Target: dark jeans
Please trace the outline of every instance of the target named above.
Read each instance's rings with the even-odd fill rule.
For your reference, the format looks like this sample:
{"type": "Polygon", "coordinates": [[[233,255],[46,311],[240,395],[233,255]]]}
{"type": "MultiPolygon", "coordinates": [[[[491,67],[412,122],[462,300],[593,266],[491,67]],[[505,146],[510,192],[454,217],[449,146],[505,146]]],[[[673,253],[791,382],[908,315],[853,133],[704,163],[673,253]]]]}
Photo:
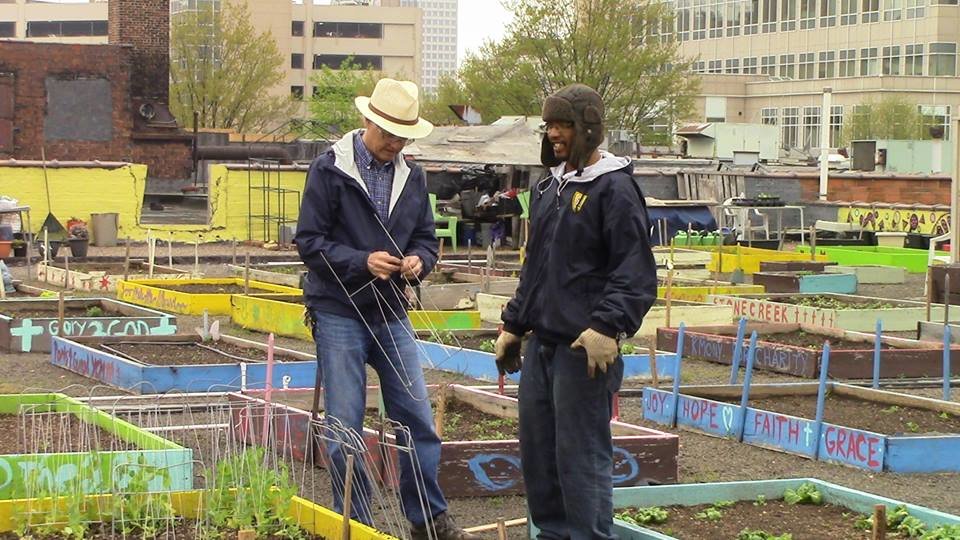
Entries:
{"type": "Polygon", "coordinates": [[[623,374],[623,362],[620,358],[608,368],[606,375],[600,372],[592,379],[587,376],[586,353],[582,350],[544,342],[533,336],[528,343],[519,388],[520,444],[523,474],[529,511],[532,521],[540,530],[538,538],[584,540],[616,538],[612,533],[612,476],[613,464],[610,422],[613,392],[619,389],[623,374]]]}
{"type": "MultiPolygon", "coordinates": [[[[409,441],[398,432],[398,442],[403,445],[412,444],[415,450],[416,467],[407,454],[400,455],[400,496],[405,517],[415,526],[422,527],[426,521],[425,510],[432,517],[446,510],[447,505],[437,481],[440,452],[440,440],[434,430],[432,415],[419,358],[419,351],[412,338],[413,332],[409,320],[382,323],[371,322],[368,328],[362,321],[314,310],[318,366],[321,371],[324,388],[323,398],[326,417],[337,419],[345,426],[361,434],[366,400],[366,363],[370,364],[378,374],[387,417],[409,428],[413,440],[409,441]]],[[[372,522],[369,480],[359,467],[355,467],[351,517],[368,524],[372,522]]],[[[340,441],[327,441],[327,450],[338,472],[334,477],[334,506],[337,513],[342,512],[342,485],[346,464],[343,445],[340,441]]],[[[341,441],[349,445],[353,441],[341,441]]]]}

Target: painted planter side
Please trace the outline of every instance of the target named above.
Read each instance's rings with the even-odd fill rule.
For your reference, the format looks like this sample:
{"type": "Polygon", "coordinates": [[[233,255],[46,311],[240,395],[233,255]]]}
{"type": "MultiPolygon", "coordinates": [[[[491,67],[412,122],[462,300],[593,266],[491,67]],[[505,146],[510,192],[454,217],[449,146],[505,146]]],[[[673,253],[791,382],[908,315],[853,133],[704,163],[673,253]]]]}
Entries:
{"type": "MultiPolygon", "coordinates": [[[[771,341],[763,341],[758,339],[755,360],[755,368],[809,378],[817,378],[822,350],[784,344],[771,341]]],[[[914,348],[888,348],[881,351],[880,378],[894,378],[905,377],[914,378],[942,376],[942,348],[926,347],[917,341],[914,348]]],[[[736,341],[736,326],[709,328],[688,327],[685,333],[684,346],[684,356],[729,365],[733,357],[736,341]]],[[[864,341],[862,348],[852,349],[831,349],[828,376],[838,379],[870,379],[873,372],[873,343],[864,341]]],[[[672,328],[659,328],[657,332],[657,349],[671,351],[676,351],[677,330],[672,328]]],[[[955,375],[960,375],[960,346],[951,350],[951,372],[955,375]]],[[[747,350],[746,343],[741,349],[740,366],[746,365],[747,350]]],[[[835,339],[824,334],[823,340],[835,339]]]]}
{"type": "MultiPolygon", "coordinates": [[[[73,305],[99,305],[104,309],[124,314],[98,317],[65,317],[63,324],[63,333],[68,336],[158,336],[175,334],[177,330],[177,318],[161,312],[105,298],[71,298],[65,300],[65,306],[69,308],[73,305]]],[[[17,353],[46,352],[51,351],[51,338],[60,334],[60,324],[57,317],[30,318],[13,318],[0,314],[0,350],[17,353]]],[[[9,305],[40,304],[50,306],[57,306],[58,300],[54,298],[37,298],[21,299],[4,300],[9,305]]]]}
{"type": "MultiPolygon", "coordinates": [[[[442,441],[438,476],[441,488],[447,497],[498,496],[524,493],[520,464],[519,441],[514,439],[487,441],[442,441]]],[[[677,462],[678,436],[620,422],[611,422],[615,459],[614,468],[614,482],[619,486],[676,482],[678,473],[677,462]]],[[[279,404],[273,404],[275,432],[279,438],[277,444],[289,444],[294,457],[303,456],[306,448],[309,412],[279,404]]],[[[517,418],[517,399],[458,385],[450,385],[451,399],[460,400],[493,415],[517,418]]],[[[397,455],[392,452],[384,461],[382,452],[378,450],[378,432],[364,427],[364,438],[377,467],[397,468],[397,455]]],[[[249,404],[249,408],[234,407],[238,411],[250,410],[247,414],[262,415],[264,401],[248,396],[230,394],[231,401],[249,404]]],[[[258,416],[261,420],[252,422],[254,428],[235,430],[234,435],[242,441],[258,440],[258,424],[262,425],[262,416],[258,416]]],[[[251,422],[235,421],[234,426],[248,426],[251,422]]],[[[397,478],[396,471],[381,476],[385,478],[397,478]]],[[[393,433],[384,433],[389,443],[393,441],[393,433]]]]}
{"type": "MultiPolygon", "coordinates": [[[[873,332],[878,319],[882,320],[884,331],[912,331],[916,329],[917,322],[926,318],[926,306],[919,302],[895,301],[900,307],[877,309],[824,309],[777,302],[768,295],[731,296],[711,295],[708,299],[711,303],[734,306],[734,317],[744,316],[751,320],[768,322],[802,324],[862,332],[873,332]]],[[[931,309],[931,317],[943,317],[943,306],[934,305],[931,309]]],[[[855,299],[868,297],[841,295],[830,295],[842,299],[855,299]]]]}
{"type": "MultiPolygon", "coordinates": [[[[50,363],[68,370],[115,387],[139,394],[154,394],[172,391],[191,392],[222,391],[235,391],[244,388],[264,388],[266,383],[266,363],[245,363],[161,366],[141,364],[88,346],[108,341],[104,338],[83,338],[71,340],[54,337],[50,363]]],[[[316,361],[311,358],[298,361],[275,362],[273,369],[273,386],[304,387],[314,387],[316,374],[316,361]]],[[[223,340],[243,344],[253,343],[223,335],[223,340]]],[[[278,352],[309,357],[305,354],[278,348],[278,352]]],[[[191,336],[170,336],[187,340],[196,340],[191,336]]]]}
{"type": "Polygon", "coordinates": [[[856,274],[858,284],[901,284],[905,282],[907,273],[904,268],[896,266],[870,265],[858,266],[837,265],[825,267],[825,272],[830,273],[846,274],[851,273],[856,274]]]}
{"type": "MultiPolygon", "coordinates": [[[[302,274],[306,273],[306,267],[303,265],[303,271],[295,274],[273,271],[269,270],[271,265],[263,265],[259,266],[251,266],[248,272],[249,278],[260,282],[269,283],[294,288],[300,288],[300,282],[302,274]]],[[[227,266],[238,278],[243,279],[245,271],[244,267],[232,264],[227,266]]]]}
{"type": "MultiPolygon", "coordinates": [[[[924,321],[919,321],[918,326],[919,341],[930,341],[942,344],[944,331],[944,326],[942,322],[924,321]]],[[[951,343],[960,345],[960,324],[951,321],[950,325],[951,333],[951,343]]]]}
{"type": "Polygon", "coordinates": [[[52,493],[66,487],[68,483],[79,481],[84,493],[109,492],[136,473],[136,464],[142,460],[148,466],[160,468],[170,484],[165,484],[162,477],[151,481],[147,491],[184,490],[193,488],[193,451],[183,447],[61,394],[17,394],[13,395],[0,395],[0,414],[29,414],[34,411],[72,414],[85,423],[94,424],[124,441],[138,446],[135,450],[0,455],[0,499],[20,499],[40,488],[52,493]],[[36,473],[42,486],[27,487],[27,476],[36,473]]]}
{"type": "MultiPolygon", "coordinates": [[[[725,273],[734,272],[738,267],[748,274],[759,272],[761,262],[778,261],[786,262],[797,261],[810,261],[810,255],[772,250],[746,247],[741,247],[739,257],[735,248],[727,246],[722,249],[722,256],[714,250],[708,269],[712,271],[719,271],[725,273]]],[[[827,260],[826,256],[817,254],[814,262],[827,260]]]]}
{"type": "MultiPolygon", "coordinates": [[[[244,286],[244,280],[235,278],[208,278],[206,279],[174,280],[155,280],[121,281],[117,286],[117,296],[120,300],[169,312],[191,315],[202,315],[205,309],[210,315],[231,315],[230,294],[200,294],[186,293],[164,288],[166,286],[193,285],[231,285],[244,286]]],[[[259,294],[283,294],[292,295],[303,294],[299,289],[255,281],[250,281],[249,285],[259,294]]]]}
{"type": "MultiPolygon", "coordinates": [[[[904,502],[864,492],[812,478],[790,479],[688,484],[665,486],[644,486],[629,488],[618,488],[614,490],[614,508],[662,506],[692,506],[728,500],[737,501],[755,500],[762,495],[768,500],[781,499],[786,489],[796,489],[804,483],[814,483],[827,503],[845,507],[854,512],[872,514],[875,504],[884,504],[889,511],[903,504],[911,514],[930,527],[941,525],[960,524],[960,517],[904,502]]],[[[650,529],[629,524],[618,520],[614,523],[615,531],[620,538],[630,540],[669,540],[674,538],[650,529]]]]}
{"type": "MultiPolygon", "coordinates": [[[[123,274],[112,274],[102,271],[85,272],[65,269],[50,265],[46,265],[41,262],[37,269],[39,281],[57,286],[70,288],[83,291],[114,292],[118,283],[124,279],[123,274]]],[[[167,267],[155,266],[155,272],[152,277],[145,271],[141,269],[128,273],[127,280],[163,279],[189,279],[198,277],[189,272],[167,267]]]]}
{"type": "Polygon", "coordinates": [[[934,265],[930,267],[932,282],[931,290],[934,301],[944,303],[947,292],[945,289],[945,276],[950,275],[949,304],[960,304],[960,264],[947,264],[945,265],[934,265]]]}
{"type": "Polygon", "coordinates": [[[793,261],[761,261],[759,268],[759,272],[782,272],[807,271],[821,273],[831,266],[835,266],[836,262],[822,261],[795,260],[793,261]]]}
{"type": "Polygon", "coordinates": [[[753,275],[754,284],[763,285],[767,293],[830,293],[851,294],[856,292],[857,286],[857,279],[855,274],[797,274],[789,272],[758,272],[753,275]]]}
{"type": "MultiPolygon", "coordinates": [[[[817,247],[817,257],[823,256],[841,265],[859,266],[866,265],[872,265],[895,266],[900,267],[911,273],[926,273],[928,261],[928,250],[875,246],[846,246],[844,247],[817,247]]],[[[798,251],[809,253],[809,246],[799,246],[798,251]]],[[[937,255],[948,255],[943,252],[936,252],[937,255]]]]}

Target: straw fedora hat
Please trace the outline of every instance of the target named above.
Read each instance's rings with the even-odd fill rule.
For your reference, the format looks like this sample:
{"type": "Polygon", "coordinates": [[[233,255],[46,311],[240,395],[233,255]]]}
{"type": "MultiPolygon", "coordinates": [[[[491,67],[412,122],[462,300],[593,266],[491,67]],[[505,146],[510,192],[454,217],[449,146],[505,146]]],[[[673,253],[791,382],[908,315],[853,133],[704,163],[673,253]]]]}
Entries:
{"type": "Polygon", "coordinates": [[[417,139],[425,137],[431,133],[434,126],[429,122],[419,117],[418,87],[415,83],[407,81],[399,81],[388,78],[383,78],[378,81],[370,97],[362,96],[355,97],[355,105],[364,117],[391,134],[408,139],[417,139]]]}

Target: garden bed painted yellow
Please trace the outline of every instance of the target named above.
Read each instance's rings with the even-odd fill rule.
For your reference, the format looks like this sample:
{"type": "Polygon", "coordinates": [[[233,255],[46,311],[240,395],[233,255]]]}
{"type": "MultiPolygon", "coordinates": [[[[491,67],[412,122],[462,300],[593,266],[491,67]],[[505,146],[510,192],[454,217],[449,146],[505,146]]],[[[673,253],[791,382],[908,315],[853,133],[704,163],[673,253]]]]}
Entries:
{"type": "MultiPolygon", "coordinates": [[[[191,293],[179,291],[167,287],[199,285],[233,287],[244,287],[244,280],[237,278],[204,278],[206,279],[162,280],[138,280],[122,281],[117,284],[117,298],[131,303],[154,308],[167,312],[191,315],[202,315],[205,309],[210,315],[231,315],[230,293],[191,293]]],[[[300,289],[250,280],[249,285],[250,294],[274,294],[297,295],[303,294],[300,289]]]]}

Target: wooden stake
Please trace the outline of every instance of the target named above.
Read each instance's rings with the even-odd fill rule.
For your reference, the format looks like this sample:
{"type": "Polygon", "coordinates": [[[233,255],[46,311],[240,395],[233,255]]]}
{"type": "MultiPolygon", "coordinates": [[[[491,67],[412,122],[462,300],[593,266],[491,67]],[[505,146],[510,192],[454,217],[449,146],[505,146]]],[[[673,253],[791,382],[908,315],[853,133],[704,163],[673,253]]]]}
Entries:
{"type": "Polygon", "coordinates": [[[237,540],[256,540],[256,531],[251,529],[246,529],[238,531],[237,536],[237,540]]]}
{"type": "Polygon", "coordinates": [[[651,372],[652,384],[653,387],[657,387],[659,384],[659,380],[657,368],[656,350],[654,345],[650,345],[649,350],[649,360],[651,372]]]}
{"type": "Polygon", "coordinates": [[[352,497],[353,472],[355,456],[352,454],[348,454],[346,462],[345,483],[343,499],[343,523],[341,540],[350,540],[350,520],[352,497]]]}
{"type": "Polygon", "coordinates": [[[437,401],[435,419],[435,431],[438,437],[442,438],[445,409],[447,398],[447,391],[448,387],[445,385],[440,387],[438,394],[437,401]]]}
{"type": "Polygon", "coordinates": [[[877,504],[874,506],[873,519],[872,540],[886,540],[886,508],[884,504],[877,504]]]}
{"type": "Polygon", "coordinates": [[[154,257],[154,253],[153,251],[154,245],[152,241],[152,231],[148,228],[147,235],[147,242],[148,276],[152,278],[153,274],[154,257]]]}
{"type": "Polygon", "coordinates": [[[237,264],[237,245],[238,243],[236,238],[234,238],[232,242],[232,264],[235,265],[237,264]]]}
{"type": "Polygon", "coordinates": [[[816,230],[815,226],[810,226],[810,232],[811,256],[810,260],[815,262],[816,258],[816,230]]]}
{"type": "Polygon", "coordinates": [[[667,328],[671,327],[671,316],[672,294],[672,285],[674,272],[672,262],[671,263],[667,275],[667,279],[665,297],[665,323],[667,328]]]}
{"type": "MultiPolygon", "coordinates": [[[[173,234],[171,231],[170,235],[170,239],[168,241],[168,265],[169,267],[173,267],[173,257],[172,250],[173,234]]],[[[241,533],[245,531],[240,531],[241,533]]]]}
{"type": "Polygon", "coordinates": [[[69,290],[70,286],[70,280],[69,259],[69,255],[64,251],[64,267],[65,271],[64,288],[69,290]]]}
{"type": "MultiPolygon", "coordinates": [[[[476,533],[497,530],[500,522],[498,522],[466,528],[464,530],[465,532],[472,533],[476,533]]],[[[509,527],[525,525],[527,524],[527,518],[520,518],[516,519],[508,520],[504,522],[504,527],[509,527]]]]}
{"type": "Polygon", "coordinates": [[[123,278],[125,282],[128,279],[130,262],[130,253],[131,241],[128,236],[125,241],[125,252],[124,265],[123,278]]]}
{"type": "Polygon", "coordinates": [[[44,227],[44,250],[43,261],[45,268],[45,274],[44,281],[49,284],[50,277],[49,260],[49,251],[48,230],[44,227]]]}
{"type": "Polygon", "coordinates": [[[926,281],[926,321],[929,322],[931,321],[931,307],[933,295],[932,267],[928,267],[926,281]]]}
{"type": "Polygon", "coordinates": [[[502,517],[498,518],[497,525],[497,532],[498,540],[507,540],[507,535],[505,522],[502,517]]]}
{"type": "Polygon", "coordinates": [[[250,258],[250,254],[248,250],[245,252],[244,271],[244,295],[249,294],[249,274],[250,258]]]}
{"type": "Polygon", "coordinates": [[[65,336],[64,329],[65,307],[64,291],[60,290],[58,296],[58,336],[65,336]]]}
{"type": "Polygon", "coordinates": [[[949,322],[949,314],[950,286],[950,276],[949,272],[946,272],[944,278],[944,319],[943,321],[946,326],[949,322]]]}

